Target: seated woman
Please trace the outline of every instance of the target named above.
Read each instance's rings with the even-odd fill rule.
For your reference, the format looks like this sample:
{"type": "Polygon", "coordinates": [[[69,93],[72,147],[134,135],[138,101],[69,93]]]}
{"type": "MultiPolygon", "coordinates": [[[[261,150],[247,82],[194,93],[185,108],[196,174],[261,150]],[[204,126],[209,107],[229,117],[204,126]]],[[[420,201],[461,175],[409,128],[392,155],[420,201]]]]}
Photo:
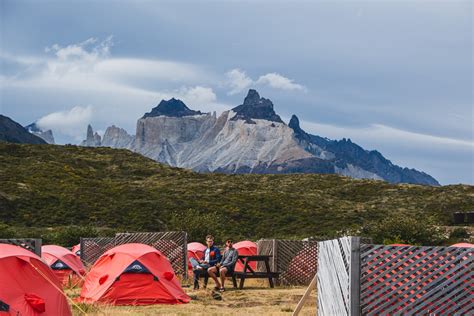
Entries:
{"type": "Polygon", "coordinates": [[[216,284],[216,288],[222,292],[226,291],[225,290],[224,286],[226,278],[226,273],[234,274],[234,268],[238,258],[238,253],[237,249],[233,248],[233,243],[231,239],[226,239],[226,249],[222,257],[221,261],[214,266],[209,268],[207,271],[210,277],[212,277],[216,284]],[[217,273],[219,273],[221,281],[220,283],[217,277],[217,273]]]}

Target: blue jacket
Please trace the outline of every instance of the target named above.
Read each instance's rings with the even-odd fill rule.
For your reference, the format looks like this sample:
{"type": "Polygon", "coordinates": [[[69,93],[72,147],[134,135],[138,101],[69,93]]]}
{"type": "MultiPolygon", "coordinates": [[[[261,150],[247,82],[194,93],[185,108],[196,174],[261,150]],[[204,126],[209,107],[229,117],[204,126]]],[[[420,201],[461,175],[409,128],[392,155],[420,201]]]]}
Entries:
{"type": "MultiPolygon", "coordinates": [[[[209,265],[211,266],[215,266],[221,259],[221,254],[219,248],[218,248],[213,245],[210,249],[210,260],[209,265]]],[[[201,260],[205,260],[205,254],[207,250],[207,247],[204,251],[203,258],[202,256],[201,260]]]]}

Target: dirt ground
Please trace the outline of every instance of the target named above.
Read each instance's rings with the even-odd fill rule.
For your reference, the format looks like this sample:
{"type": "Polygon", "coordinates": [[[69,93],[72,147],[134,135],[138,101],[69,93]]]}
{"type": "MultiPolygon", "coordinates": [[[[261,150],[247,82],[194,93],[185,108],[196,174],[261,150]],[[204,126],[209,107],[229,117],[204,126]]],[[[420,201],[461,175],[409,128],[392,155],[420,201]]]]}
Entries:
{"type": "MultiPolygon", "coordinates": [[[[142,307],[124,306],[116,306],[77,304],[73,308],[74,315],[91,315],[138,315],[142,316],[149,315],[291,315],[296,306],[306,289],[306,287],[276,287],[271,289],[265,281],[261,280],[247,280],[246,285],[243,290],[234,289],[230,286],[222,295],[222,300],[217,300],[212,297],[210,289],[203,289],[195,291],[190,287],[185,287],[184,290],[193,299],[189,304],[171,305],[154,305],[142,307]]],[[[316,291],[313,290],[304,307],[299,315],[316,315],[316,291]]],[[[80,294],[80,289],[66,290],[69,297],[74,298],[80,294]]]]}

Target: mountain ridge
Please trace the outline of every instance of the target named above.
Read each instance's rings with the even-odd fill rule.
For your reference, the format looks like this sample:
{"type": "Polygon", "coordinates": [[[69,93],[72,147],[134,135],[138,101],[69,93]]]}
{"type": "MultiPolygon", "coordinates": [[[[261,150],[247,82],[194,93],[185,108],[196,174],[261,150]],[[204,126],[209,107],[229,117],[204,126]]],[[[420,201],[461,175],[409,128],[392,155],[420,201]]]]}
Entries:
{"type": "Polygon", "coordinates": [[[30,132],[20,124],[8,117],[0,114],[0,141],[16,143],[42,144],[46,144],[46,141],[30,132]]]}
{"type": "Polygon", "coordinates": [[[98,142],[96,137],[88,132],[88,136],[82,145],[89,146],[106,146],[129,149],[160,162],[201,172],[244,173],[335,173],[356,178],[366,178],[387,181],[393,183],[409,183],[433,185],[439,185],[436,179],[423,172],[394,165],[377,151],[368,151],[353,143],[350,139],[332,140],[307,133],[300,127],[297,115],[292,116],[288,125],[284,123],[274,109],[273,103],[268,99],[262,98],[255,89],[250,89],[242,104],[219,115],[191,110],[181,100],[171,99],[167,101],[162,100],[159,105],[138,120],[135,135],[130,135],[124,131],[119,132],[107,129],[102,140],[98,142]]]}

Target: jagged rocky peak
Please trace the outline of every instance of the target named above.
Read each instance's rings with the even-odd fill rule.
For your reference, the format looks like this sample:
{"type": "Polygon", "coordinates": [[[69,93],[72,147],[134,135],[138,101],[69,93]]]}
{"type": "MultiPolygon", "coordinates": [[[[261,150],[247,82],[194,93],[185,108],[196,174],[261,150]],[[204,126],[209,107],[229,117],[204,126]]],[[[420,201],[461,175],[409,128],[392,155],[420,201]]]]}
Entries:
{"type": "Polygon", "coordinates": [[[51,129],[45,130],[44,130],[37,125],[36,122],[34,122],[24,127],[29,131],[29,132],[41,138],[47,142],[49,144],[55,144],[54,136],[52,131],[51,129]]]}
{"type": "Polygon", "coordinates": [[[293,114],[289,122],[288,126],[293,129],[295,133],[299,133],[304,132],[301,128],[300,125],[299,120],[297,116],[293,114]]]}
{"type": "Polygon", "coordinates": [[[187,107],[184,102],[178,99],[173,98],[169,100],[162,100],[157,106],[153,108],[151,112],[146,113],[142,118],[161,116],[178,117],[198,115],[204,114],[201,112],[192,110],[187,107]]]}
{"type": "Polygon", "coordinates": [[[86,140],[84,140],[81,144],[81,146],[85,146],[96,147],[101,146],[101,136],[96,132],[94,133],[92,126],[89,124],[87,128],[86,140]]]}
{"type": "Polygon", "coordinates": [[[276,122],[283,123],[280,117],[275,112],[273,108],[273,104],[270,99],[261,98],[257,91],[251,88],[244,100],[244,103],[232,109],[236,114],[231,120],[244,120],[249,124],[256,123],[251,119],[262,119],[276,122]]]}

